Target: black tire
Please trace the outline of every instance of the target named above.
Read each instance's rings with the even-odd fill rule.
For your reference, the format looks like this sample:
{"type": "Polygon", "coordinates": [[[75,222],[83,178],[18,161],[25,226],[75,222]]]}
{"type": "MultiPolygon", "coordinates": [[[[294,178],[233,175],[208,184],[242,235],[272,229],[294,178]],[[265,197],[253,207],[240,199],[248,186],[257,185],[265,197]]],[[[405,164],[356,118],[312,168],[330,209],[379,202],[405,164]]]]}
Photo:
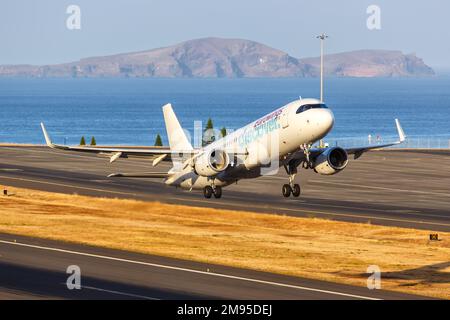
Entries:
{"type": "Polygon", "coordinates": [[[284,184],[282,188],[282,193],[285,198],[289,197],[291,193],[291,188],[289,184],[284,184]]]}
{"type": "Polygon", "coordinates": [[[204,197],[208,199],[212,197],[213,191],[212,187],[210,186],[206,186],[206,188],[205,186],[203,190],[204,196],[204,197]]]}
{"type": "Polygon", "coordinates": [[[299,197],[301,193],[301,189],[299,184],[295,184],[292,190],[292,195],[295,197],[299,197]]]}
{"type": "Polygon", "coordinates": [[[214,197],[218,199],[222,197],[222,188],[220,187],[216,187],[214,191],[214,197]]]}

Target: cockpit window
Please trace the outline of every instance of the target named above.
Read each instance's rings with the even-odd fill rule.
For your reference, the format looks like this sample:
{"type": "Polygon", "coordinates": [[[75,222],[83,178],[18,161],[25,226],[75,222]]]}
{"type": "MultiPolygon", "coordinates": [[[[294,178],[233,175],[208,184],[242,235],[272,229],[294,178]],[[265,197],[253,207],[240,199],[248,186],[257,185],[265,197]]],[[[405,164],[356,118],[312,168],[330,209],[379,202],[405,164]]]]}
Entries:
{"type": "Polygon", "coordinates": [[[327,108],[326,104],[306,104],[308,105],[303,105],[298,108],[296,112],[296,114],[303,112],[310,109],[319,108],[327,108]]]}

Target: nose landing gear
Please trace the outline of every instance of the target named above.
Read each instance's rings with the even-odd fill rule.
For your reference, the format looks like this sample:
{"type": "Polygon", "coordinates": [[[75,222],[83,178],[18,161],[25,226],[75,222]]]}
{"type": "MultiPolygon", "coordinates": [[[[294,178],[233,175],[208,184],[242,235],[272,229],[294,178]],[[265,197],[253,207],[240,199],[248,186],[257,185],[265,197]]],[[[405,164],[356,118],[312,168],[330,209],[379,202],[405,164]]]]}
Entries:
{"type": "Polygon", "coordinates": [[[219,186],[206,186],[205,188],[204,186],[203,193],[205,198],[210,199],[213,194],[216,199],[217,197],[217,199],[222,197],[222,188],[219,186]]]}
{"type": "Polygon", "coordinates": [[[216,186],[214,190],[214,197],[218,199],[222,197],[222,189],[223,188],[219,187],[216,186]]]}
{"type": "Polygon", "coordinates": [[[299,184],[294,184],[292,188],[291,186],[292,191],[292,195],[295,197],[299,197],[301,193],[301,188],[299,184]]]}
{"type": "MultiPolygon", "coordinates": [[[[289,184],[284,184],[282,188],[282,192],[283,196],[287,198],[288,197],[292,194],[292,196],[297,197],[299,197],[301,193],[301,188],[299,184],[293,184],[292,182],[289,184]]],[[[291,181],[291,178],[290,179],[291,181]]]]}

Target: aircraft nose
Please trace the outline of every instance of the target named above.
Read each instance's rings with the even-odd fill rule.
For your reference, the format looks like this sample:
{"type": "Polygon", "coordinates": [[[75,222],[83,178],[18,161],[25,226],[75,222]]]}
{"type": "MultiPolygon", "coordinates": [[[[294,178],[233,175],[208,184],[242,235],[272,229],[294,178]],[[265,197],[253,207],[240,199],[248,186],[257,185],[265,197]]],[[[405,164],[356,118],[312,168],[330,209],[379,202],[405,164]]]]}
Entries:
{"type": "Polygon", "coordinates": [[[324,129],[326,132],[327,133],[331,130],[334,124],[334,116],[333,112],[329,109],[323,109],[324,113],[322,123],[323,121],[323,125],[324,129]]]}
{"type": "Polygon", "coordinates": [[[318,131],[320,131],[320,135],[323,136],[327,134],[332,128],[334,124],[334,117],[333,112],[329,109],[316,109],[315,112],[315,121],[318,131]]]}

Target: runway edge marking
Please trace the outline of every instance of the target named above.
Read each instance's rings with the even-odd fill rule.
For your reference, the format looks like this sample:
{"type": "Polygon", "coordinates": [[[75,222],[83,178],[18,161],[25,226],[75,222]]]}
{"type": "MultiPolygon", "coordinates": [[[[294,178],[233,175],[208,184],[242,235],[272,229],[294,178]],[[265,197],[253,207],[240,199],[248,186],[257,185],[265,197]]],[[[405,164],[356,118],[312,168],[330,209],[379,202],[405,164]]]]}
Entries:
{"type": "Polygon", "coordinates": [[[80,186],[72,185],[68,184],[58,183],[46,181],[32,179],[18,178],[16,177],[0,176],[1,179],[6,179],[36,183],[51,185],[59,186],[63,187],[74,188],[84,190],[88,190],[92,191],[109,193],[116,194],[128,195],[137,196],[137,194],[135,193],[122,192],[104,189],[93,188],[80,186]]]}
{"type": "Polygon", "coordinates": [[[441,196],[450,197],[450,194],[446,193],[437,192],[425,191],[415,190],[399,189],[383,187],[375,186],[362,185],[358,184],[345,183],[326,181],[313,180],[309,180],[310,183],[323,184],[333,185],[344,186],[359,188],[364,188],[378,190],[393,191],[397,192],[410,193],[418,194],[435,195],[441,196]]]}
{"type": "Polygon", "coordinates": [[[357,295],[334,291],[313,288],[293,285],[288,284],[242,277],[224,274],[177,267],[164,265],[132,260],[114,257],[81,252],[62,249],[49,247],[40,246],[10,241],[0,240],[0,243],[25,247],[56,252],[64,253],[83,256],[128,263],[153,267],[178,271],[187,272],[211,276],[244,281],[275,286],[322,293],[367,300],[381,300],[381,299],[372,297],[357,295]]]}
{"type": "Polygon", "coordinates": [[[93,291],[104,292],[117,295],[121,295],[130,297],[135,298],[147,300],[161,300],[153,297],[151,297],[134,294],[122,292],[121,291],[109,290],[95,287],[87,286],[81,286],[82,289],[92,290],[93,291]]]}

